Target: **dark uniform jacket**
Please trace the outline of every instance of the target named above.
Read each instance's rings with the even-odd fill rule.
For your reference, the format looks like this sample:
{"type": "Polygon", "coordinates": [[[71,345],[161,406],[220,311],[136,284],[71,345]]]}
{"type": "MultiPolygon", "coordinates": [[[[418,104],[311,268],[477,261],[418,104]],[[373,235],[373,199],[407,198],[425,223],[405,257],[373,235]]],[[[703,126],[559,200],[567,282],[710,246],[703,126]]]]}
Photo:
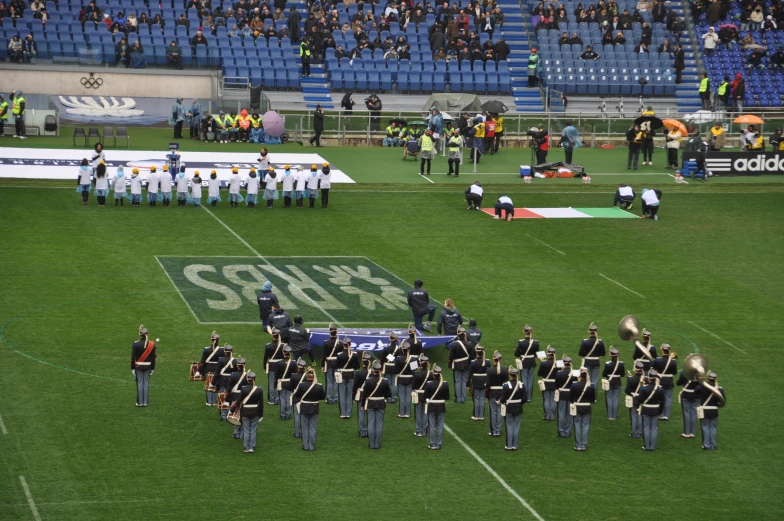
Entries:
{"type": "Polygon", "coordinates": [[[138,362],[143,355],[148,345],[147,341],[141,339],[133,343],[132,347],[131,364],[131,370],[151,371],[155,369],[155,366],[157,354],[156,353],[157,347],[153,342],[153,348],[143,363],[138,362]]]}
{"type": "Polygon", "coordinates": [[[282,309],[276,309],[275,311],[271,312],[268,319],[268,323],[270,327],[275,327],[281,331],[281,337],[285,343],[288,338],[288,329],[294,325],[288,313],[282,309]]]}
{"type": "Polygon", "coordinates": [[[407,297],[407,302],[414,315],[425,315],[430,312],[429,308],[430,302],[428,291],[423,288],[415,288],[410,290],[407,297]]]}
{"type": "Polygon", "coordinates": [[[674,376],[678,374],[677,361],[671,358],[662,356],[654,360],[652,367],[654,369],[659,373],[660,383],[663,389],[674,389],[674,376]]]}
{"type": "Polygon", "coordinates": [[[458,326],[463,323],[463,318],[459,311],[455,308],[445,308],[440,313],[437,326],[437,330],[438,334],[442,334],[449,335],[456,335],[458,326]]]}
{"type": "Polygon", "coordinates": [[[418,359],[410,353],[406,355],[402,353],[395,360],[395,369],[397,376],[397,385],[412,385],[413,372],[410,366],[410,362],[418,359]]]}
{"type": "Polygon", "coordinates": [[[544,382],[546,392],[555,390],[555,378],[556,370],[554,358],[549,358],[541,363],[537,374],[544,382]]]}
{"type": "Polygon", "coordinates": [[[591,411],[591,405],[595,399],[595,386],[589,385],[587,380],[584,380],[573,383],[570,387],[569,396],[569,401],[575,404],[581,404],[576,406],[577,414],[589,414],[591,411]]]}
{"type": "Polygon", "coordinates": [[[603,378],[608,379],[610,387],[620,387],[622,384],[622,378],[625,373],[625,367],[623,362],[618,360],[611,360],[606,362],[602,373],[603,378]]]}
{"type": "Polygon", "coordinates": [[[449,359],[449,366],[454,371],[464,371],[468,369],[471,360],[476,357],[474,347],[469,344],[467,340],[456,340],[451,345],[449,359]]]}
{"type": "Polygon", "coordinates": [[[199,370],[204,374],[214,373],[217,371],[219,358],[223,356],[224,351],[222,347],[218,347],[214,348],[212,346],[204,348],[199,366],[199,370]]]}
{"type": "Polygon", "coordinates": [[[260,319],[264,320],[269,318],[272,312],[272,305],[279,306],[278,297],[271,291],[262,291],[257,297],[257,302],[259,307],[260,319]]]}
{"type": "Polygon", "coordinates": [[[634,405],[635,407],[639,405],[638,399],[639,397],[639,391],[641,387],[642,375],[634,374],[627,378],[627,383],[625,389],[625,394],[634,398],[634,405]]]}
{"type": "Polygon", "coordinates": [[[338,336],[332,336],[325,341],[322,350],[322,356],[321,360],[323,369],[330,368],[335,368],[338,354],[342,349],[342,345],[337,337],[338,336]]]}
{"type": "Polygon", "coordinates": [[[309,331],[301,325],[295,325],[289,328],[289,339],[288,343],[293,352],[298,352],[307,351],[310,347],[310,339],[311,335],[309,331]]]}
{"type": "Polygon", "coordinates": [[[424,397],[427,405],[428,413],[433,412],[445,412],[445,404],[450,398],[449,386],[448,382],[442,379],[435,379],[425,384],[424,397]],[[440,403],[432,403],[437,400],[440,403]]]}
{"type": "Polygon", "coordinates": [[[361,388],[362,388],[369,375],[369,369],[363,366],[362,368],[356,371],[353,382],[353,386],[352,393],[355,398],[357,393],[361,388]]]}
{"type": "Polygon", "coordinates": [[[262,388],[249,385],[245,385],[240,391],[240,397],[238,401],[240,405],[248,398],[241,408],[241,417],[257,417],[262,418],[264,411],[264,396],[262,388]]]}
{"type": "Polygon", "coordinates": [[[583,340],[579,350],[579,356],[584,357],[584,367],[598,367],[600,363],[599,357],[605,356],[605,346],[603,341],[594,337],[590,337],[583,340]]]}
{"type": "Polygon", "coordinates": [[[473,343],[474,346],[478,345],[480,341],[482,336],[482,332],[479,328],[471,327],[466,332],[468,340],[473,343]]]}
{"type": "Polygon", "coordinates": [[[637,399],[638,402],[641,407],[640,414],[648,416],[659,416],[663,410],[665,397],[664,396],[664,391],[660,385],[649,384],[643,386],[640,390],[637,399]]]}
{"type": "Polygon", "coordinates": [[[295,399],[297,403],[302,402],[300,405],[300,415],[308,415],[319,414],[319,402],[325,399],[325,395],[324,388],[321,384],[306,380],[305,382],[301,382],[292,395],[292,403],[295,399]]]}
{"type": "Polygon", "coordinates": [[[394,340],[387,344],[382,353],[382,359],[384,374],[396,374],[395,363],[394,361],[389,362],[388,356],[390,355],[396,358],[401,352],[398,340],[394,340]]]}
{"type": "Polygon", "coordinates": [[[224,352],[224,356],[221,357],[218,362],[218,371],[215,376],[213,381],[217,383],[218,386],[223,387],[228,386],[230,377],[232,372],[236,371],[237,367],[237,359],[232,356],[232,354],[226,355],[224,352]]]}
{"type": "Polygon", "coordinates": [[[229,386],[230,394],[229,401],[234,402],[239,398],[241,388],[248,384],[247,377],[247,372],[243,371],[236,371],[232,372],[229,378],[229,386]]]}
{"type": "Polygon", "coordinates": [[[524,369],[536,367],[536,352],[539,351],[539,341],[531,338],[525,338],[520,340],[519,341],[515,353],[515,357],[519,358],[522,357],[522,365],[524,369]]]}
{"type": "MultiPolygon", "coordinates": [[[[433,379],[433,375],[432,371],[420,367],[414,374],[412,384],[412,389],[420,394],[420,398],[424,397],[423,396],[424,388],[427,382],[431,381],[433,379]]],[[[419,403],[424,403],[422,399],[419,403]]]]}
{"type": "Polygon", "coordinates": [[[723,407],[725,404],[726,396],[723,387],[716,387],[725,400],[721,400],[705,386],[710,384],[703,383],[697,387],[696,392],[699,403],[699,406],[704,407],[704,418],[709,419],[718,417],[718,407],[723,407]]]}
{"type": "Polygon", "coordinates": [[[469,371],[467,379],[467,385],[475,391],[481,391],[486,388],[487,376],[487,371],[491,365],[490,361],[482,357],[483,358],[478,358],[471,362],[469,366],[469,371]]]}
{"type": "Polygon", "coordinates": [[[275,372],[275,380],[276,386],[280,381],[281,385],[281,390],[290,390],[288,386],[292,375],[296,373],[297,371],[296,361],[291,357],[288,359],[282,359],[277,364],[275,372]]]}
{"type": "Polygon", "coordinates": [[[634,361],[640,360],[644,363],[644,371],[647,373],[651,366],[653,360],[658,356],[657,353],[656,348],[653,344],[640,342],[640,344],[644,346],[647,349],[651,356],[649,359],[635,343],[635,349],[633,357],[634,361]]]}
{"type": "Polygon", "coordinates": [[[513,379],[504,384],[500,401],[501,403],[506,405],[506,415],[515,415],[522,414],[523,410],[523,403],[525,403],[527,394],[524,384],[520,381],[513,379]]]}
{"type": "Polygon", "coordinates": [[[508,381],[508,368],[500,364],[496,365],[492,365],[487,371],[487,379],[486,386],[487,396],[497,400],[501,398],[503,384],[508,381]]]}
{"type": "Polygon", "coordinates": [[[265,369],[267,372],[276,370],[277,364],[283,357],[283,344],[280,340],[266,344],[265,348],[264,361],[265,369]]]}
{"type": "Polygon", "coordinates": [[[559,395],[557,401],[561,402],[564,401],[570,401],[570,390],[572,385],[577,379],[572,374],[572,368],[566,369],[566,368],[555,373],[555,389],[559,391],[559,395]]]}
{"type": "Polygon", "coordinates": [[[676,384],[679,386],[683,386],[681,393],[681,400],[697,400],[699,397],[696,392],[696,391],[699,386],[699,381],[695,380],[690,380],[686,378],[682,371],[676,384]]]}
{"type": "MultiPolygon", "coordinates": [[[[289,383],[289,390],[294,391],[303,380],[305,376],[305,371],[298,371],[291,375],[289,383]]],[[[292,401],[292,404],[297,402],[292,401]]]]}
{"type": "Polygon", "coordinates": [[[361,398],[364,403],[364,408],[374,410],[386,408],[386,399],[391,397],[391,388],[388,382],[383,377],[370,375],[365,381],[361,390],[361,398]]]}
{"type": "Polygon", "coordinates": [[[343,350],[338,356],[337,361],[336,370],[341,372],[344,382],[346,382],[353,379],[355,375],[354,371],[361,367],[359,356],[357,352],[351,352],[349,356],[349,350],[343,350]]]}
{"type": "Polygon", "coordinates": [[[416,357],[423,353],[423,346],[422,342],[417,339],[415,341],[415,335],[410,335],[408,341],[410,345],[409,351],[412,355],[416,357]]]}

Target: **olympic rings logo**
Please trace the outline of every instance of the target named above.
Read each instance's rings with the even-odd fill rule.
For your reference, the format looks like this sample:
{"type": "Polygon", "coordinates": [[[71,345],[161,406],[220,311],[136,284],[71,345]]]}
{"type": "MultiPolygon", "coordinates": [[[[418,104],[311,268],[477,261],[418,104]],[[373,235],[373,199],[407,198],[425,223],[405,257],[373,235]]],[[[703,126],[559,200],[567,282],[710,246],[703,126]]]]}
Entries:
{"type": "Polygon", "coordinates": [[[103,80],[100,78],[94,78],[95,73],[89,73],[89,78],[85,77],[81,78],[80,83],[87,89],[91,89],[89,88],[97,89],[103,85],[103,80]]]}

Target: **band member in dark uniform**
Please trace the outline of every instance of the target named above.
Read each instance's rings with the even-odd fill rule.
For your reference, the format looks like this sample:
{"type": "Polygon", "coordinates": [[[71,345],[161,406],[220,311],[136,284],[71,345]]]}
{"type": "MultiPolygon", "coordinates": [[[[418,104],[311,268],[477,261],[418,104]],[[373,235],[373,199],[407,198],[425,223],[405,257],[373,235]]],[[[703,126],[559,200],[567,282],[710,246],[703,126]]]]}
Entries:
{"type": "MultiPolygon", "coordinates": [[[[236,370],[231,373],[229,377],[229,394],[227,400],[230,403],[234,403],[239,400],[241,388],[247,384],[246,360],[239,356],[236,360],[236,370]]],[[[240,425],[234,425],[233,436],[236,439],[243,439],[241,422],[240,425]]]]}
{"type": "Polygon", "coordinates": [[[413,357],[417,357],[423,353],[423,346],[422,342],[418,339],[417,335],[417,331],[414,327],[410,327],[408,330],[409,337],[408,341],[410,346],[410,352],[413,357]]]}
{"type": "Polygon", "coordinates": [[[294,438],[301,438],[301,419],[299,414],[297,411],[296,403],[293,398],[293,391],[295,391],[300,383],[304,380],[307,364],[305,360],[301,358],[299,358],[296,363],[297,371],[293,374],[291,376],[289,383],[289,388],[292,393],[292,403],[294,422],[294,438]]]}
{"type": "MultiPolygon", "coordinates": [[[[598,385],[601,361],[601,357],[606,355],[604,342],[597,337],[597,326],[592,322],[589,326],[589,337],[583,340],[579,350],[579,356],[583,357],[582,367],[588,368],[590,383],[595,387],[598,385]]],[[[595,397],[599,392],[594,392],[595,397]]]]}
{"type": "Polygon", "coordinates": [[[547,359],[541,362],[539,367],[538,374],[541,379],[538,384],[542,392],[544,417],[542,418],[547,421],[554,421],[556,418],[556,405],[554,397],[555,385],[556,362],[555,357],[556,352],[555,348],[548,346],[546,350],[547,359]]]}
{"type": "Polygon", "coordinates": [[[367,428],[369,441],[368,445],[370,449],[380,449],[382,437],[385,411],[387,400],[391,395],[391,389],[387,380],[383,378],[381,374],[382,366],[379,361],[374,361],[372,368],[372,373],[365,381],[361,390],[361,396],[362,402],[361,407],[366,412],[368,425],[367,428]]]}
{"type": "Polygon", "coordinates": [[[451,343],[449,359],[449,366],[453,371],[455,386],[455,402],[459,404],[466,402],[466,391],[468,368],[471,361],[476,357],[473,345],[468,341],[465,330],[462,326],[458,326],[457,331],[457,339],[451,343]]]}
{"type": "Polygon", "coordinates": [[[699,380],[694,379],[690,380],[686,378],[681,370],[677,385],[683,387],[679,394],[679,400],[681,404],[684,428],[681,436],[685,438],[693,438],[696,436],[697,424],[697,408],[700,404],[696,391],[699,386],[699,380]]]}
{"type": "Polygon", "coordinates": [[[322,385],[318,383],[315,372],[312,368],[307,370],[306,377],[306,381],[301,383],[294,392],[293,399],[296,399],[300,410],[303,450],[310,451],[316,450],[315,449],[319,410],[319,402],[325,398],[325,393],[322,385]]]}
{"type": "Polygon", "coordinates": [[[557,426],[558,436],[565,438],[571,437],[573,425],[573,418],[570,413],[570,389],[572,384],[577,380],[572,373],[572,358],[564,355],[562,359],[564,367],[555,374],[555,399],[557,402],[557,413],[558,417],[557,426]]]}
{"type": "Polygon", "coordinates": [[[280,334],[280,330],[276,328],[271,328],[272,341],[265,346],[264,362],[265,370],[268,376],[268,402],[271,406],[280,404],[280,398],[276,386],[276,377],[275,373],[277,369],[277,365],[283,358],[283,348],[284,344],[281,339],[280,334]]]}
{"type": "Polygon", "coordinates": [[[524,339],[519,340],[515,353],[515,357],[520,360],[517,366],[521,376],[521,380],[526,390],[526,402],[531,402],[534,383],[534,375],[536,368],[536,354],[539,349],[539,341],[532,338],[532,327],[527,324],[524,327],[524,339]]]}
{"type": "Polygon", "coordinates": [[[291,356],[292,349],[286,344],[283,345],[283,359],[278,362],[275,375],[276,379],[275,384],[279,395],[280,415],[280,420],[291,420],[291,403],[290,398],[292,393],[289,385],[291,377],[296,371],[296,362],[291,356]]]}
{"type": "Polygon", "coordinates": [[[413,370],[411,367],[411,362],[417,360],[417,357],[413,356],[410,350],[410,345],[409,340],[405,340],[400,345],[401,351],[400,355],[395,359],[396,381],[396,386],[398,390],[398,397],[399,411],[398,418],[409,418],[411,413],[411,408],[412,400],[411,396],[412,390],[413,370]]]}
{"type": "Polygon", "coordinates": [[[656,347],[650,343],[650,333],[647,329],[643,329],[641,342],[635,342],[635,349],[633,357],[635,362],[642,361],[644,365],[644,372],[646,375],[650,368],[652,363],[657,356],[656,347]]]}
{"type": "Polygon", "coordinates": [[[237,367],[237,360],[233,356],[233,346],[227,344],[223,347],[224,353],[218,362],[218,370],[215,377],[216,385],[219,392],[219,413],[220,421],[225,421],[229,411],[225,406],[228,404],[229,380],[231,373],[235,371],[237,367]]]}
{"type": "Polygon", "coordinates": [[[606,407],[608,420],[615,421],[618,416],[618,410],[622,384],[622,378],[625,373],[625,369],[624,362],[619,360],[619,350],[611,346],[610,351],[611,360],[605,363],[602,374],[603,378],[603,385],[605,392],[606,407]]]}
{"type": "Polygon", "coordinates": [[[262,420],[264,412],[264,402],[263,389],[256,386],[256,374],[250,371],[247,375],[247,384],[241,389],[239,399],[233,406],[240,407],[240,414],[242,423],[241,427],[241,431],[243,435],[243,452],[252,454],[255,450],[257,430],[259,422],[262,420]]]}
{"type": "Polygon", "coordinates": [[[628,377],[625,390],[626,398],[626,405],[628,409],[629,407],[631,428],[630,437],[637,439],[642,437],[642,430],[641,419],[638,410],[640,404],[638,400],[639,396],[639,392],[644,383],[643,372],[645,364],[641,361],[636,361],[634,368],[634,374],[628,377]]]}
{"type": "Polygon", "coordinates": [[[397,399],[397,387],[395,383],[396,378],[395,359],[400,355],[401,350],[397,332],[392,331],[389,335],[389,342],[384,348],[382,355],[384,377],[389,384],[391,392],[387,402],[390,403],[396,403],[397,399]]]}
{"type": "Polygon", "coordinates": [[[678,374],[678,371],[676,359],[677,355],[671,352],[671,345],[664,343],[660,345],[662,353],[661,357],[655,359],[651,367],[656,370],[659,375],[660,383],[664,393],[664,404],[662,413],[659,419],[664,421],[668,420],[671,413],[672,405],[672,397],[675,383],[674,376],[678,374]]]}
{"type": "Polygon", "coordinates": [[[472,392],[473,404],[473,414],[471,419],[475,421],[484,420],[485,402],[485,392],[487,381],[487,370],[490,368],[491,362],[485,358],[485,350],[483,346],[478,345],[475,347],[476,359],[470,363],[468,375],[468,384],[469,388],[472,392]]]}
{"type": "Polygon", "coordinates": [[[645,379],[647,383],[640,390],[638,396],[638,401],[640,405],[637,413],[641,415],[644,446],[641,448],[646,451],[655,451],[657,447],[658,435],[658,421],[664,405],[664,393],[658,381],[658,374],[656,370],[651,369],[645,379]]]}
{"type": "Polygon", "coordinates": [[[702,448],[705,450],[717,450],[716,440],[718,419],[719,414],[718,409],[724,407],[726,403],[726,395],[724,389],[717,384],[717,374],[712,371],[708,373],[706,381],[701,384],[697,389],[696,393],[698,397],[703,416],[701,420],[702,434],[703,443],[702,448]]]}
{"type": "Polygon", "coordinates": [[[148,339],[148,329],[142,325],[139,329],[139,340],[135,342],[132,347],[131,362],[131,370],[135,378],[137,386],[137,390],[136,407],[147,407],[149,404],[149,384],[150,376],[154,373],[157,355],[156,350],[156,342],[152,341],[148,339]]]}
{"type": "Polygon", "coordinates": [[[218,370],[218,361],[223,354],[223,348],[218,345],[220,337],[217,333],[213,331],[211,338],[210,346],[204,348],[202,354],[199,364],[199,372],[205,375],[206,406],[217,406],[217,394],[214,390],[215,388],[213,380],[218,370]]]}
{"type": "Polygon", "coordinates": [[[351,350],[351,339],[345,336],[342,340],[343,351],[339,354],[337,360],[336,381],[338,382],[339,402],[339,413],[341,419],[347,419],[351,417],[353,405],[353,389],[355,370],[360,369],[360,362],[358,354],[351,350]]]}
{"type": "Polygon", "coordinates": [[[441,368],[436,364],[433,369],[434,379],[426,384],[424,396],[425,400],[425,412],[428,416],[428,420],[430,435],[430,441],[429,448],[433,450],[440,450],[442,445],[445,419],[445,403],[450,400],[449,386],[443,377],[441,368]]]}
{"type": "Polygon", "coordinates": [[[590,425],[592,404],[595,400],[596,388],[594,383],[590,381],[589,369],[581,367],[580,372],[579,381],[572,384],[570,388],[570,413],[574,413],[573,417],[575,436],[575,443],[574,450],[579,451],[587,451],[587,448],[590,425]]]}
{"type": "Polygon", "coordinates": [[[362,356],[361,368],[355,374],[353,381],[352,394],[357,405],[358,419],[358,437],[367,438],[368,436],[367,422],[365,412],[361,405],[361,390],[369,374],[372,357],[370,353],[364,352],[362,356]]]}
{"type": "Polygon", "coordinates": [[[502,355],[499,351],[495,351],[493,355],[493,364],[487,371],[486,394],[489,406],[490,414],[490,430],[488,435],[492,437],[501,437],[501,409],[499,401],[502,395],[503,387],[504,383],[508,381],[508,368],[501,366],[502,355]]]}
{"type": "Polygon", "coordinates": [[[325,342],[322,349],[322,357],[321,359],[322,371],[325,375],[326,389],[327,394],[326,401],[327,404],[333,404],[338,402],[338,388],[335,379],[335,373],[338,354],[342,351],[342,345],[339,340],[338,335],[338,328],[331,324],[329,326],[329,337],[325,342]]]}
{"type": "Polygon", "coordinates": [[[429,369],[429,359],[423,353],[418,360],[419,368],[413,373],[412,388],[412,401],[415,406],[415,436],[423,437],[427,434],[428,428],[428,419],[425,412],[425,408],[424,389],[426,385],[433,377],[433,373],[429,369]]]}
{"type": "Polygon", "coordinates": [[[505,450],[518,450],[519,434],[521,426],[523,407],[527,394],[524,383],[518,380],[519,370],[515,367],[509,368],[509,381],[504,383],[500,402],[503,406],[503,415],[505,419],[505,425],[506,439],[505,450]]]}

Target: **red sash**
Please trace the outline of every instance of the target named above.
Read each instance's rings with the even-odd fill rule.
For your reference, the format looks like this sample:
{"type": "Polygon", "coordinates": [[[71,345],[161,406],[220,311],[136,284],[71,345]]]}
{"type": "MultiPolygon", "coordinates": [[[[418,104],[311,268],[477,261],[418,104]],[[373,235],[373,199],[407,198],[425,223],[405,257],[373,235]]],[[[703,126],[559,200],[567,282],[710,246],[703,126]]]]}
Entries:
{"type": "Polygon", "coordinates": [[[141,356],[137,361],[137,363],[140,363],[145,362],[148,357],[151,353],[155,346],[155,342],[147,340],[146,348],[145,350],[141,356]]]}

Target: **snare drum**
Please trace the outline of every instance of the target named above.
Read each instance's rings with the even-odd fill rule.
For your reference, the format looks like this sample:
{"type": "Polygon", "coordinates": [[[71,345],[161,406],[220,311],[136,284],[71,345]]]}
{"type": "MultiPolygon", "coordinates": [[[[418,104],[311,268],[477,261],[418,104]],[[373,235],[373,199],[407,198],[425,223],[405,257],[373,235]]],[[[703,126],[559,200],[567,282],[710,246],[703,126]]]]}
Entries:
{"type": "Polygon", "coordinates": [[[228,414],[227,417],[227,422],[233,425],[237,426],[241,425],[241,421],[240,408],[238,407],[235,411],[228,414]]]}
{"type": "Polygon", "coordinates": [[[218,406],[219,410],[228,410],[230,409],[230,405],[228,401],[227,402],[229,393],[227,392],[221,392],[219,393],[218,394],[218,406]]]}
{"type": "Polygon", "coordinates": [[[192,362],[190,368],[189,381],[204,381],[204,375],[199,372],[199,364],[196,362],[192,362]]]}
{"type": "Polygon", "coordinates": [[[216,390],[215,386],[213,385],[214,373],[208,373],[205,378],[204,381],[205,382],[204,386],[204,390],[210,392],[215,392],[216,390]]]}

